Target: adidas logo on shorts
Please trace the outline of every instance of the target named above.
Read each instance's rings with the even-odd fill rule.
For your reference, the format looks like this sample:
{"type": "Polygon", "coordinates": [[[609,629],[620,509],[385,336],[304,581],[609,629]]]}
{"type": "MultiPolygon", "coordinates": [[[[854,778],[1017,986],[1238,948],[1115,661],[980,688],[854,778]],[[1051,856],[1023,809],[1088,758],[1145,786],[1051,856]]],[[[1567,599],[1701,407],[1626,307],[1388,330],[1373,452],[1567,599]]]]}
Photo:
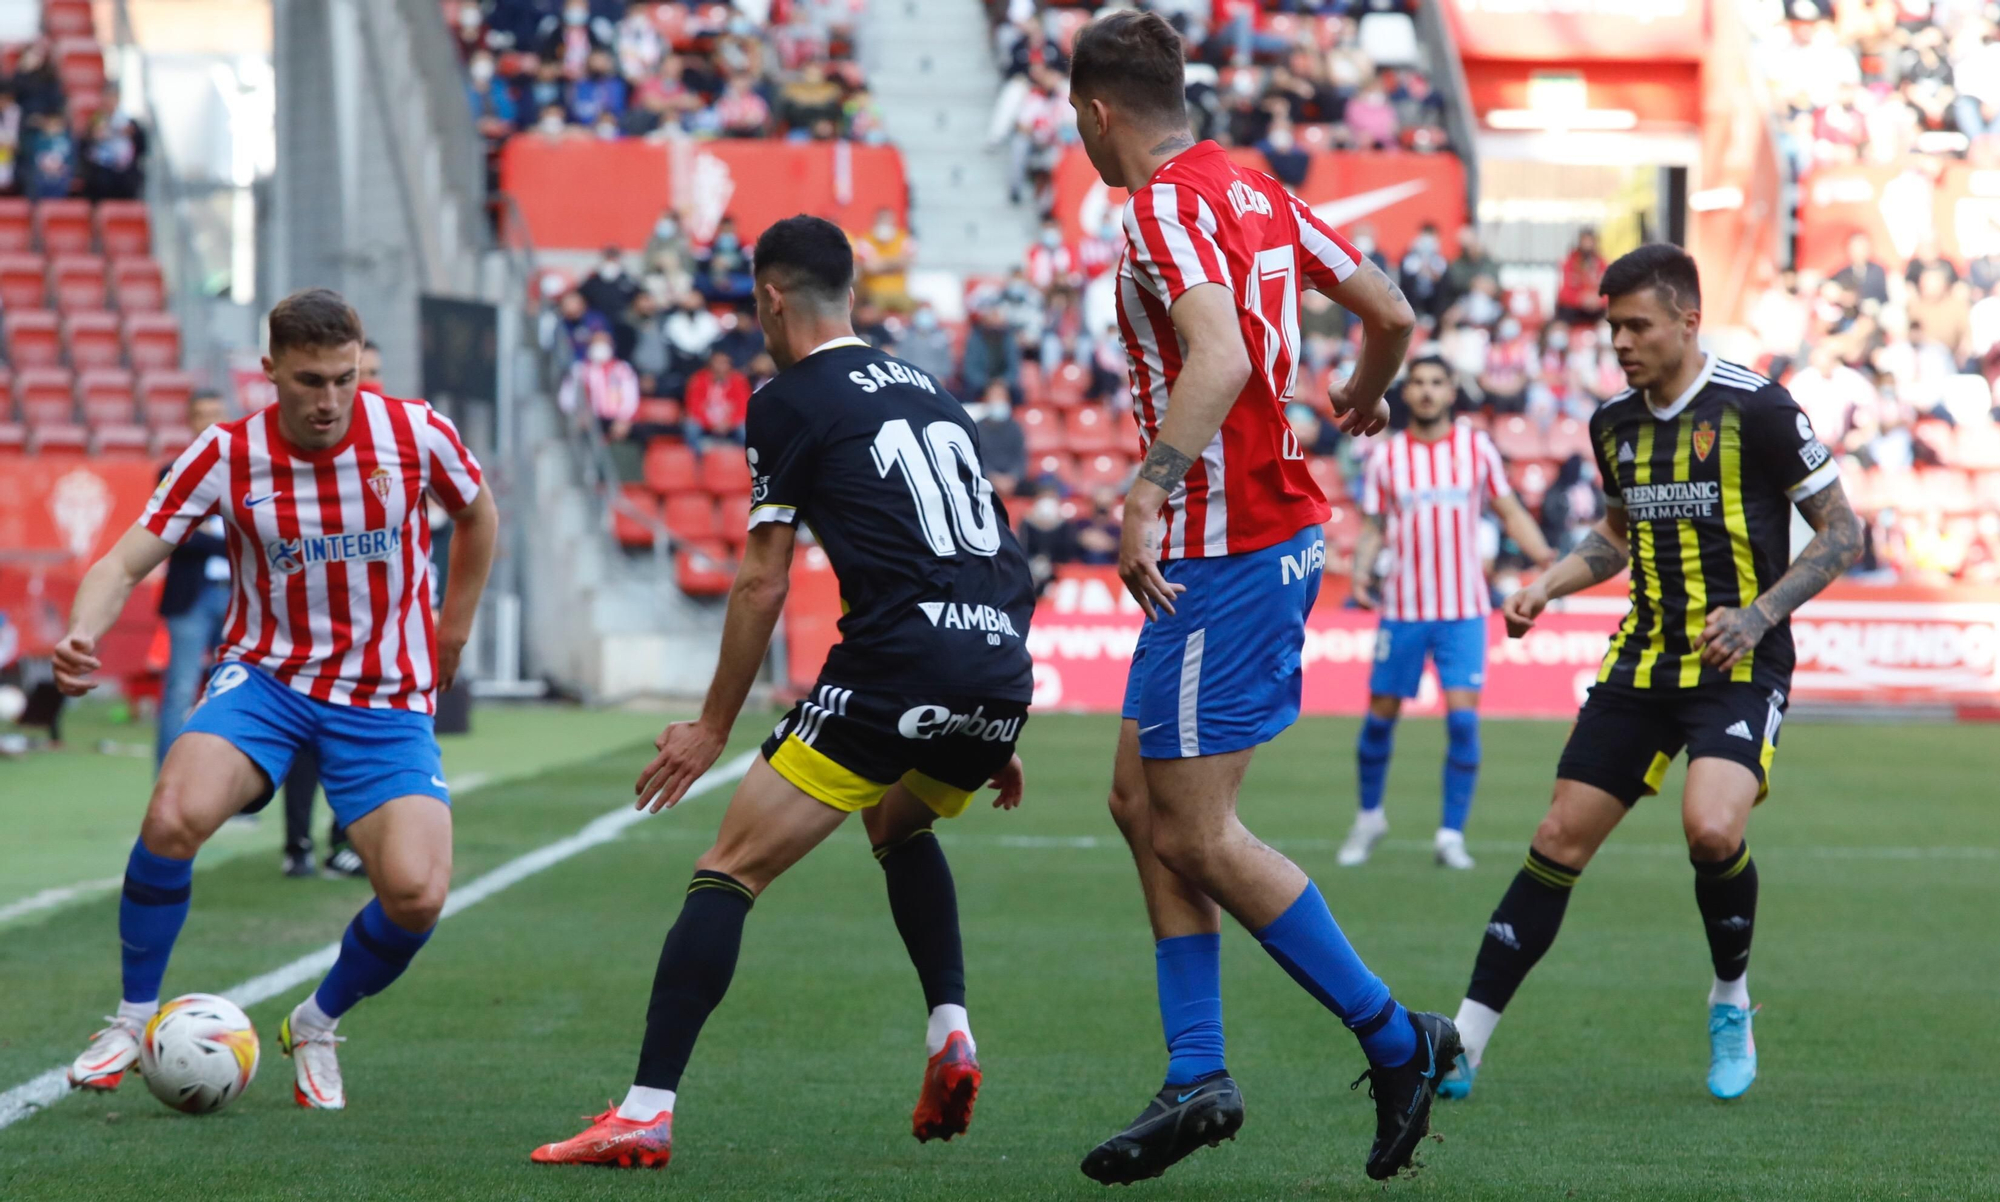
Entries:
{"type": "Polygon", "coordinates": [[[1743,739],[1747,741],[1754,741],[1754,737],[1749,728],[1746,721],[1739,720],[1726,728],[1724,734],[1743,739]]]}

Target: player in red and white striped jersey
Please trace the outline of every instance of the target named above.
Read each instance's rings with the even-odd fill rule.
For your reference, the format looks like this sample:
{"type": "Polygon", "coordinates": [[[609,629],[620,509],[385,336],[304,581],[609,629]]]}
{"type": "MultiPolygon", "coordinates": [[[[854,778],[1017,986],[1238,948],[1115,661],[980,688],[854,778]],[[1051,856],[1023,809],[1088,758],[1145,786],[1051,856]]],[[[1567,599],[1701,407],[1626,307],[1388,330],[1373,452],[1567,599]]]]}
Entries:
{"type": "Polygon", "coordinates": [[[301,748],[315,750],[329,806],[363,860],[378,895],[355,918],[327,978],[280,1025],[280,1046],[295,1062],[295,1100],[305,1108],[344,1107],[334,1030],[343,1012],[395,981],[428,937],[443,906],[452,863],[449,795],[432,726],[434,690],[451,684],[491,562],[499,518],[476,463],[446,419],[422,403],[358,390],[363,337],[358,315],[334,292],[311,290],[289,296],[270,313],[266,373],[276,386],[277,403],[207,431],[179,458],[140,520],[80,582],[68,633],[53,652],[58,686],[73,696],[95,687],[96,642],[113,625],[133,588],[209,514],[222,515],[234,571],[234,593],[215,667],[194,712],[169,750],[127,867],[119,920],[124,989],[117,1013],[70,1069],[72,1085],[113,1089],[136,1057],[143,1024],[158,1011],[159,986],[189,905],[193,855],[228,817],[264,806],[301,748]],[[447,508],[456,526],[442,614],[433,616],[426,495],[447,508]]]}
{"type": "Polygon", "coordinates": [[[1396,720],[1404,700],[1416,696],[1427,657],[1435,662],[1446,699],[1448,746],[1443,776],[1443,815],[1434,842],[1438,863],[1456,869],[1472,868],[1463,835],[1480,760],[1477,708],[1484,674],[1489,597],[1480,539],[1481,512],[1488,505],[1529,558],[1545,567],[1554,557],[1535,522],[1511,491],[1498,452],[1486,434],[1451,416],[1457,387],[1445,360],[1427,355],[1410,364],[1403,392],[1411,423],[1373,450],[1365,469],[1361,506],[1366,521],[1356,549],[1353,590],[1358,604],[1381,611],[1368,711],[1357,744],[1360,811],[1337,860],[1344,867],[1363,863],[1388,827],[1382,801],[1396,720]]]}
{"type": "Polygon", "coordinates": [[[1365,1169],[1379,1179],[1401,1171],[1427,1129],[1437,1059],[1459,1044],[1448,1018],[1407,1012],[1351,948],[1316,887],[1297,866],[1254,838],[1236,816],[1236,797],[1255,747],[1284,731],[1299,715],[1305,621],[1320,588],[1329,510],[1283,413],[1298,384],[1300,292],[1313,287],[1354,312],[1364,333],[1356,372],[1330,397],[1343,430],[1373,434],[1388,421],[1384,398],[1414,330],[1414,312],[1392,282],[1266,174],[1239,166],[1214,142],[1195,143],[1188,128],[1181,37],[1157,14],[1124,10],[1093,20],[1076,35],[1070,95],[1082,144],[1106,186],[1130,191],[1123,222],[1129,245],[1117,273],[1117,307],[1145,460],[1125,502],[1118,572],[1148,618],[1133,653],[1110,806],[1137,864],[1155,938],[1161,1014],[1170,1052],[1165,1086],[1133,1122],[1087,1154],[1082,1171],[1107,1185],[1156,1176],[1197,1148],[1235,1135],[1244,1105],[1223,1058],[1219,969],[1219,917],[1226,908],[1296,980],[1354,1032],[1370,1062],[1378,1132],[1365,1169]]]}

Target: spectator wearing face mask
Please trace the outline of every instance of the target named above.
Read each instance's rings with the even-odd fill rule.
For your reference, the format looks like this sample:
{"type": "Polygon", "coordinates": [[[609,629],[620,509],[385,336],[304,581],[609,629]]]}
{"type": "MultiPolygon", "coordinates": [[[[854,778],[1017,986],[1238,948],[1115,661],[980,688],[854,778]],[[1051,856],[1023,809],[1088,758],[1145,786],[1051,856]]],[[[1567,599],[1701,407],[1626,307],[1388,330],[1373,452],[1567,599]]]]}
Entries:
{"type": "Polygon", "coordinates": [[[941,382],[950,382],[955,377],[952,336],[942,325],[934,309],[929,304],[920,304],[913,313],[909,324],[893,342],[891,353],[919,368],[941,382]]]}
{"type": "Polygon", "coordinates": [[[594,337],[601,333],[608,338],[612,333],[610,324],[603,314],[592,309],[580,291],[573,290],[563,294],[558,303],[558,329],[561,345],[565,346],[572,360],[585,358],[594,337]]]}
{"type": "Polygon", "coordinates": [[[1585,228],[1579,232],[1576,244],[1563,261],[1557,295],[1556,319],[1567,324],[1595,324],[1602,319],[1607,304],[1598,289],[1606,265],[1598,252],[1596,232],[1585,228]]]}
{"type": "Polygon", "coordinates": [[[716,232],[705,251],[697,257],[698,269],[697,288],[706,299],[715,303],[749,301],[753,295],[753,285],[747,252],[738,233],[734,216],[724,216],[717,225],[716,232]]]}
{"type": "Polygon", "coordinates": [[[591,275],[578,285],[578,289],[591,309],[609,319],[618,320],[627,312],[640,289],[638,283],[625,270],[622,251],[617,245],[608,245],[603,249],[601,261],[591,275]]]}
{"type": "Polygon", "coordinates": [[[1120,539],[1123,493],[1116,488],[1102,487],[1093,494],[1091,516],[1076,523],[1077,540],[1080,553],[1077,562],[1093,565],[1109,565],[1117,562],[1120,539]]]}
{"type": "Polygon", "coordinates": [[[641,394],[638,377],[632,366],[616,357],[610,333],[601,331],[592,336],[584,357],[572,365],[558,394],[559,407],[580,422],[595,418],[606,438],[614,442],[622,441],[628,436],[637,413],[641,394]]]}
{"type": "Polygon", "coordinates": [[[1355,249],[1365,258],[1386,274],[1392,274],[1392,267],[1386,255],[1379,248],[1375,229],[1372,224],[1360,223],[1352,227],[1350,240],[1355,249]]]}
{"type": "Polygon", "coordinates": [[[744,428],[751,391],[749,378],[736,367],[726,352],[718,348],[710,353],[707,365],[690,377],[684,399],[689,444],[697,447],[708,442],[729,442],[741,445],[744,441],[744,428]]]}
{"type": "Polygon", "coordinates": [[[624,323],[632,332],[632,348],[629,359],[639,377],[642,394],[649,397],[665,396],[678,391],[672,371],[672,351],[665,332],[666,315],[661,312],[657,299],[650,290],[640,289],[635,296],[624,323]]]}
{"type": "Polygon", "coordinates": [[[646,271],[664,276],[669,290],[676,296],[692,286],[695,264],[694,254],[685,230],[673,209],[665,209],[657,219],[643,251],[643,260],[646,271]]]}
{"type": "Polygon", "coordinates": [[[1489,405],[1496,414],[1517,413],[1524,410],[1536,354],[1532,339],[1524,335],[1520,321],[1510,316],[1499,321],[1492,344],[1488,347],[1485,367],[1479,376],[1479,383],[1489,405]]]}
{"type": "Polygon", "coordinates": [[[1293,128],[1289,121],[1273,123],[1264,140],[1257,145],[1264,158],[1269,172],[1292,190],[1296,191],[1303,186],[1311,164],[1310,155],[1298,146],[1293,128]]]}
{"type": "Polygon", "coordinates": [[[982,392],[980,401],[967,406],[968,414],[974,419],[979,438],[980,457],[986,475],[998,494],[1004,498],[1015,494],[1027,468],[1025,433],[1013,416],[1011,399],[1005,381],[995,380],[982,392]]]}
{"type": "Polygon", "coordinates": [[[564,141],[572,137],[576,132],[568,123],[566,110],[562,104],[550,104],[542,109],[534,127],[535,135],[549,141],[564,141]]]}
{"type": "Polygon", "coordinates": [[[589,54],[584,75],[571,84],[568,97],[569,119],[576,124],[594,126],[609,117],[616,137],[617,120],[625,113],[627,102],[627,84],[617,73],[615,59],[608,51],[598,50],[589,54]]]}
{"type": "Polygon", "coordinates": [[[668,314],[662,327],[670,349],[670,372],[677,377],[685,378],[697,370],[707,358],[723,333],[720,321],[705,305],[699,293],[689,290],[681,294],[672,312],[668,314]]]}
{"type": "Polygon", "coordinates": [[[1403,259],[1399,271],[1401,286],[1418,316],[1439,317],[1449,302],[1447,279],[1449,265],[1441,251],[1436,223],[1426,221],[1420,228],[1403,259]]]}
{"type": "Polygon", "coordinates": [[[615,20],[618,14],[612,11],[599,12],[590,0],[565,0],[559,11],[544,17],[538,26],[539,51],[543,59],[557,64],[562,74],[571,79],[580,78],[585,72],[590,55],[596,50],[612,48],[616,40],[615,20]]]}
{"type": "Polygon", "coordinates": [[[858,236],[851,236],[856,256],[856,289],[863,297],[892,310],[898,310],[908,305],[908,273],[916,254],[916,242],[903,226],[893,209],[885,206],[878,210],[869,229],[858,236]]]}
{"type": "Polygon", "coordinates": [[[1486,251],[1475,227],[1468,225],[1461,228],[1458,234],[1458,251],[1447,268],[1445,286],[1445,306],[1455,304],[1471,290],[1473,279],[1482,275],[1498,278],[1499,265],[1486,251]]]}
{"type": "Polygon", "coordinates": [[[1060,485],[1053,478],[1044,478],[1035,485],[1017,533],[1022,549],[1028,560],[1038,597],[1053,579],[1057,566],[1079,562],[1082,554],[1076,524],[1063,516],[1060,485]]]}
{"type": "Polygon", "coordinates": [[[1076,271],[1076,259],[1064,243],[1061,228],[1052,216],[1044,220],[1036,241],[1029,247],[1025,264],[1026,278],[1036,288],[1045,292],[1055,289],[1074,286],[1076,271]]]}
{"type": "Polygon", "coordinates": [[[468,64],[468,97],[475,124],[482,136],[490,142],[496,142],[509,136],[517,126],[519,112],[512,90],[504,79],[497,77],[495,61],[492,53],[482,50],[473,55],[468,64]]]}
{"type": "Polygon", "coordinates": [[[1308,456],[1323,456],[1335,454],[1339,450],[1341,438],[1337,428],[1321,419],[1319,414],[1309,405],[1296,402],[1287,406],[1285,411],[1287,422],[1297,440],[1301,451],[1308,456]]]}

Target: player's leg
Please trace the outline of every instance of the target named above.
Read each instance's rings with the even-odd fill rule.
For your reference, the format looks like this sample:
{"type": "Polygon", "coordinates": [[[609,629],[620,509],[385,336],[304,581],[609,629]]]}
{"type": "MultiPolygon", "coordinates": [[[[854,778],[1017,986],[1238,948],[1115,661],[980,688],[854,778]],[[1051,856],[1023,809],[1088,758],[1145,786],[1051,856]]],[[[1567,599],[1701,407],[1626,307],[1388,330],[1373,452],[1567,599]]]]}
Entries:
{"type": "Polygon", "coordinates": [[[119,917],[123,999],[110,1025],[99,1032],[69,1071],[74,1085],[113,1089],[136,1056],[140,1028],[157,1011],[160,986],[172,949],[188,913],[194,854],[226,819],[270,796],[270,781],[281,777],[304,730],[298,697],[261,672],[233,663],[217,667],[160,770],[137,843],[129,857],[119,917]]]}
{"type": "Polygon", "coordinates": [[[1470,869],[1475,865],[1465,848],[1464,830],[1472,803],[1481,757],[1478,706],[1485,673],[1487,622],[1483,617],[1438,623],[1433,653],[1446,704],[1447,749],[1442,774],[1442,815],[1435,841],[1437,863],[1452,869],[1470,869]]]}
{"type": "Polygon", "coordinates": [[[1555,940],[1580,873],[1639,797],[1655,792],[1681,741],[1671,719],[1642,696],[1600,685],[1592,690],[1559,762],[1551,806],[1535,833],[1527,858],[1488,921],[1465,998],[1455,1017],[1466,1052],[1440,1087],[1440,1096],[1459,1099],[1467,1095],[1495,1028],[1518,987],[1555,940]]]}
{"type": "Polygon", "coordinates": [[[315,875],[312,860],[313,842],[310,831],[311,812],[319,781],[316,753],[309,747],[302,747],[284,781],[282,788],[285,828],[284,876],[296,878],[308,878],[315,875]]]}
{"type": "Polygon", "coordinates": [[[882,866],[891,913],[919,979],[927,1010],[926,1056],[937,1056],[952,1033],[961,1031],[970,1042],[970,1028],[965,1009],[965,975],[955,887],[949,864],[933,830],[939,814],[901,782],[887,790],[880,804],[863,811],[863,823],[876,861],[882,866]]]}
{"type": "MultiPolygon", "coordinates": [[[[1353,825],[1336,857],[1341,867],[1357,866],[1367,861],[1375,845],[1387,833],[1388,823],[1383,803],[1395,729],[1404,698],[1415,695],[1416,683],[1406,667],[1393,653],[1397,644],[1394,629],[1407,625],[1384,620],[1377,632],[1375,665],[1371,673],[1369,703],[1356,741],[1356,760],[1359,806],[1353,825]]],[[[1422,655],[1416,658],[1416,676],[1421,676],[1422,655]]]]}
{"type": "Polygon", "coordinates": [[[1695,894],[1710,948],[1714,974],[1708,1000],[1711,1058],[1708,1085],[1715,1097],[1728,1099],[1742,1095],[1755,1079],[1757,1062],[1747,975],[1758,900],[1758,872],[1744,836],[1751,809],[1764,796],[1785,705],[1784,695],[1739,684],[1696,689],[1683,701],[1683,721],[1689,732],[1689,768],[1681,813],[1695,875],[1695,894]]]}

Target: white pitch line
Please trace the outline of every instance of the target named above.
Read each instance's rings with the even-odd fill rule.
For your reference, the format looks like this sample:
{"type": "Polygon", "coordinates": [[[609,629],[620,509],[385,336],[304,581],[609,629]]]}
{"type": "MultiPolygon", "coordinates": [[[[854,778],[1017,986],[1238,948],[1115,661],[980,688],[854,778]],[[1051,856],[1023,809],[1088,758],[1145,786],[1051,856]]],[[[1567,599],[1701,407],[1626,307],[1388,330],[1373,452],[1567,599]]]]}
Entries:
{"type": "MultiPolygon", "coordinates": [[[[2000,847],[1979,846],[1901,847],[1777,846],[1759,845],[1759,855],[1772,859],[1794,857],[1836,860],[1952,860],[1989,861],[2000,860],[2000,847]]],[[[992,843],[1002,847],[1026,849],[1125,850],[1122,838],[1110,836],[945,836],[946,845],[992,843]]],[[[1597,853],[1684,857],[1687,853],[1685,845],[1608,842],[1597,853]]],[[[1339,839],[1271,839],[1268,844],[1279,851],[1329,851],[1341,846],[1339,839]]],[[[1427,840],[1387,839],[1377,846],[1396,851],[1431,851],[1435,845],[1427,840]]],[[[1485,853],[1502,854],[1522,848],[1520,843],[1483,842],[1468,844],[1468,848],[1485,853]]]]}
{"type": "MultiPolygon", "coordinates": [[[[449,917],[583,851],[610,841],[627,828],[649,816],[645,812],[627,805],[597,818],[574,834],[509,861],[449,894],[441,917],[449,917]]],[[[264,974],[221,991],[245,1010],[323,974],[337,958],[340,947],[338,940],[264,974]]],[[[69,1093],[66,1065],[39,1075],[0,1094],[0,1130],[64,1099],[69,1093]]],[[[757,753],[752,749],[711,770],[692,785],[682,803],[742,777],[757,753]]]]}
{"type": "Polygon", "coordinates": [[[81,882],[66,886],[50,888],[0,907],[0,925],[24,915],[60,907],[78,899],[115,888],[122,883],[122,875],[81,882]]]}

